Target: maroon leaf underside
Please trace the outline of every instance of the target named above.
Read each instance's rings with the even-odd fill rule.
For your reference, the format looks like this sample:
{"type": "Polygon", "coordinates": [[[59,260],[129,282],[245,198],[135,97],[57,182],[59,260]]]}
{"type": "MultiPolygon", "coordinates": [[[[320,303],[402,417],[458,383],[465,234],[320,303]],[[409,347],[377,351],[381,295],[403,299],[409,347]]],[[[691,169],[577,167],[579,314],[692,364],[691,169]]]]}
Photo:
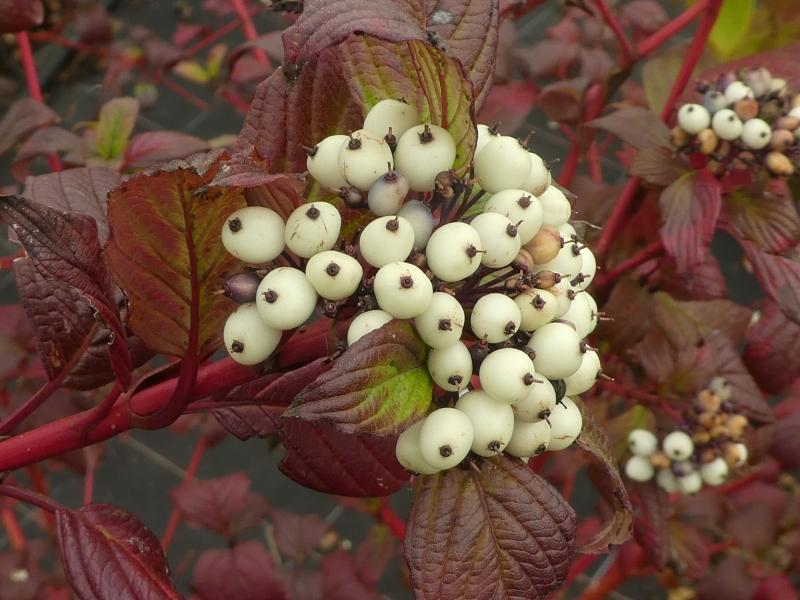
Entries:
{"type": "Polygon", "coordinates": [[[41,24],[44,19],[44,5],[42,0],[0,0],[0,33],[13,33],[27,30],[41,24]]]}
{"type": "Polygon", "coordinates": [[[748,369],[763,390],[768,393],[777,394],[786,390],[795,380],[800,369],[800,324],[790,321],[781,311],[778,305],[772,300],[767,300],[762,307],[760,318],[756,326],[748,328],[746,338],[746,347],[743,354],[743,359],[748,369]]]}
{"type": "Polygon", "coordinates": [[[688,172],[688,165],[677,157],[671,147],[662,145],[644,146],[634,157],[629,168],[630,175],[641,179],[652,186],[661,187],[668,187],[675,183],[688,172]]]}
{"type": "Polygon", "coordinates": [[[321,564],[322,580],[322,597],[326,600],[379,600],[382,596],[359,577],[353,556],[340,550],[324,557],[321,564]]]}
{"type": "Polygon", "coordinates": [[[719,332],[728,337],[733,344],[741,344],[750,323],[752,311],[729,300],[687,301],[677,301],[663,292],[656,292],[651,296],[650,313],[651,320],[664,334],[672,346],[677,351],[699,345],[710,334],[719,332]]]}
{"type": "MultiPolygon", "coordinates": [[[[74,133],[58,126],[52,126],[38,129],[32,133],[24,143],[20,145],[10,169],[11,174],[17,179],[22,181],[30,175],[30,164],[35,158],[57,154],[65,167],[84,165],[87,159],[88,149],[83,139],[74,133]]],[[[70,172],[68,168],[65,172],[70,172]]]]}
{"type": "Polygon", "coordinates": [[[562,584],[573,555],[575,540],[575,513],[569,505],[550,484],[533,472],[519,459],[502,455],[495,458],[480,461],[475,468],[452,469],[437,475],[420,477],[417,482],[417,493],[408,523],[405,550],[416,598],[436,600],[468,600],[502,598],[510,600],[532,600],[545,598],[562,584]]]}
{"type": "Polygon", "coordinates": [[[753,273],[766,294],[775,301],[786,316],[794,322],[800,324],[800,261],[794,253],[789,256],[781,256],[764,252],[754,242],[740,241],[746,255],[752,266],[753,273]]]}
{"type": "Polygon", "coordinates": [[[754,197],[741,192],[736,192],[726,195],[723,208],[726,219],[730,222],[735,235],[741,239],[753,241],[764,251],[774,253],[781,253],[796,245],[800,236],[800,219],[790,191],[778,189],[754,197]]]}
{"type": "Polygon", "coordinates": [[[198,137],[175,131],[154,131],[137,134],[131,139],[125,151],[125,164],[130,168],[143,168],[154,167],[164,162],[175,159],[180,159],[193,154],[210,150],[209,142],[198,137]]]}
{"type": "Polygon", "coordinates": [[[165,554],[156,536],[133,515],[116,506],[104,504],[89,504],[76,511],[61,509],[56,511],[57,540],[65,573],[79,600],[106,600],[110,598],[117,600],[177,600],[182,598],[173,587],[165,554]]]}
{"type": "Polygon", "coordinates": [[[229,549],[215,550],[208,550],[202,553],[196,563],[192,579],[192,587],[202,600],[282,600],[286,598],[284,588],[276,574],[273,559],[260,542],[252,541],[245,541],[229,549]]]}
{"type": "Polygon", "coordinates": [[[269,519],[273,526],[276,543],[281,556],[300,562],[318,547],[322,535],[330,529],[330,525],[316,514],[300,514],[273,507],[269,507],[269,519]]]}
{"type": "MultiPolygon", "coordinates": [[[[36,129],[58,123],[60,119],[57,113],[43,103],[31,98],[23,98],[16,101],[8,108],[0,121],[0,154],[5,153],[28,134],[36,129]]],[[[5,24],[3,17],[3,0],[0,0],[0,23],[5,24]]],[[[21,4],[27,0],[19,0],[21,4]]],[[[32,6],[36,2],[30,2],[32,6]]]]}
{"type": "Polygon", "coordinates": [[[594,418],[586,405],[578,398],[574,398],[583,415],[583,426],[576,443],[582,449],[589,453],[593,461],[589,470],[590,477],[605,501],[613,511],[612,517],[602,530],[588,540],[579,541],[578,550],[584,553],[593,554],[606,552],[609,546],[622,544],[630,539],[632,534],[633,508],[614,456],[614,450],[606,433],[594,418]]]}
{"type": "Polygon", "coordinates": [[[600,129],[613,134],[624,142],[640,150],[652,147],[669,147],[670,143],[669,130],[657,114],[645,108],[639,107],[631,107],[617,110],[610,114],[599,118],[587,123],[585,127],[600,129]]]}
{"type": "Polygon", "coordinates": [[[776,424],[772,432],[772,439],[769,451],[786,469],[795,469],[800,468],[800,413],[796,413],[784,419],[782,419],[776,424]]]}
{"type": "Polygon", "coordinates": [[[637,511],[633,526],[633,535],[637,542],[647,555],[652,563],[662,568],[666,565],[670,553],[668,520],[669,516],[669,506],[667,494],[652,482],[640,483],[629,482],[628,486],[632,502],[637,511]]]}

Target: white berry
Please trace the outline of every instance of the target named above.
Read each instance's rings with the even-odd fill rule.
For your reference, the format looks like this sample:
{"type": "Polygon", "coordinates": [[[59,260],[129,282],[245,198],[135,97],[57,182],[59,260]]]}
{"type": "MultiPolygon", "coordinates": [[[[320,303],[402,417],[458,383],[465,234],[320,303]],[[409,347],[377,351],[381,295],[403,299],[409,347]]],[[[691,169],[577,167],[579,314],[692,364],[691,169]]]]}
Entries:
{"type": "Polygon", "coordinates": [[[368,190],[374,182],[387,172],[387,167],[392,168],[394,161],[391,149],[383,137],[362,129],[352,133],[339,151],[338,160],[339,169],[350,185],[364,191],[368,190]]]}
{"type": "Polygon", "coordinates": [[[420,448],[423,459],[434,468],[447,469],[457,466],[467,455],[472,445],[474,434],[472,424],[466,414],[454,408],[440,408],[429,414],[424,420],[420,433],[420,448]]]}
{"type": "Polygon", "coordinates": [[[411,264],[403,262],[393,262],[380,267],[374,278],[373,288],[376,299],[380,308],[398,319],[409,319],[423,313],[428,307],[432,299],[433,291],[430,279],[417,267],[411,264]]]}
{"type": "Polygon", "coordinates": [[[284,249],[284,223],[279,214],[268,208],[257,206],[251,206],[237,210],[228,217],[222,229],[221,240],[227,251],[238,259],[251,264],[258,264],[268,262],[276,258],[284,249]]]}
{"type": "Polygon", "coordinates": [[[731,386],[729,381],[723,377],[717,376],[710,381],[708,388],[718,396],[723,402],[728,400],[731,398],[732,392],[731,386]]]}
{"type": "Polygon", "coordinates": [[[678,488],[681,493],[688,495],[694,494],[700,491],[703,485],[703,480],[701,476],[698,472],[695,471],[676,478],[678,488]]]}
{"type": "Polygon", "coordinates": [[[281,330],[288,330],[298,327],[311,317],[316,306],[317,296],[316,291],[304,273],[297,269],[289,267],[280,267],[269,272],[262,280],[257,291],[257,305],[260,316],[270,327],[281,330]]]}
{"type": "Polygon", "coordinates": [[[544,420],[536,422],[526,422],[518,419],[515,420],[513,432],[510,440],[505,449],[506,453],[522,458],[526,458],[539,455],[548,449],[551,439],[552,432],[549,424],[544,420]]]}
{"type": "Polygon", "coordinates": [[[306,276],[318,294],[325,299],[335,301],[342,300],[354,294],[360,285],[363,274],[363,269],[360,263],[353,257],[343,253],[331,250],[318,253],[309,259],[305,270],[306,276]]]}
{"type": "Polygon", "coordinates": [[[767,146],[770,142],[772,131],[770,125],[762,119],[754,118],[745,122],[742,129],[741,138],[743,143],[750,148],[758,150],[767,146]]]}
{"type": "Polygon", "coordinates": [[[413,249],[418,251],[424,249],[428,242],[433,231],[434,219],[428,206],[418,200],[412,200],[405,203],[398,212],[397,216],[404,218],[410,223],[414,232],[414,240],[413,249]]]}
{"type": "Polygon", "coordinates": [[[480,153],[489,141],[495,137],[500,136],[488,126],[484,124],[479,124],[477,127],[477,138],[474,156],[475,158],[480,153]]]}
{"type": "Polygon", "coordinates": [[[492,194],[511,188],[522,188],[530,172],[531,166],[531,159],[529,153],[515,138],[508,136],[496,136],[490,140],[475,158],[473,163],[475,176],[478,180],[481,188],[492,194]]]}
{"type": "Polygon", "coordinates": [[[732,104],[740,100],[747,98],[753,98],[754,94],[752,90],[741,81],[734,81],[727,86],[724,92],[725,99],[728,104],[732,104]]]}
{"type": "Polygon", "coordinates": [[[658,441],[655,435],[649,430],[639,428],[633,430],[628,434],[627,443],[630,452],[635,455],[644,457],[648,457],[656,451],[658,446],[658,441]]]}
{"type": "Polygon", "coordinates": [[[662,442],[663,449],[667,456],[674,460],[684,460],[689,458],[692,454],[694,450],[694,445],[690,436],[684,432],[680,431],[674,431],[667,435],[662,442]]]}
{"type": "Polygon", "coordinates": [[[649,460],[645,457],[634,455],[627,460],[624,467],[625,474],[631,480],[639,482],[646,482],[653,478],[654,474],[654,469],[649,460]]]}
{"type": "Polygon", "coordinates": [[[529,156],[531,160],[531,167],[527,176],[524,182],[520,187],[536,196],[540,195],[551,185],[552,179],[550,172],[542,158],[537,154],[529,152],[529,156]]]}
{"type": "Polygon", "coordinates": [[[470,320],[471,328],[476,338],[492,343],[502,342],[510,337],[519,329],[521,314],[519,308],[513,300],[504,294],[490,293],[478,299],[473,308],[470,320]]]}
{"type": "Polygon", "coordinates": [[[391,133],[398,139],[410,128],[418,124],[419,119],[415,108],[402,101],[391,99],[383,99],[373,106],[366,115],[363,126],[364,129],[380,137],[387,136],[391,127],[391,133]]]}
{"type": "Polygon", "coordinates": [[[396,445],[396,457],[399,463],[405,468],[410,471],[424,475],[429,475],[437,473],[440,470],[428,464],[422,456],[420,444],[420,436],[424,420],[416,423],[405,430],[398,438],[396,445]]]}
{"type": "Polygon", "coordinates": [[[512,407],[518,420],[528,422],[535,422],[547,418],[556,405],[556,394],[552,385],[549,380],[543,377],[537,377],[538,381],[534,382],[530,387],[527,395],[513,404],[512,407]]]}
{"type": "Polygon", "coordinates": [[[337,191],[341,188],[348,186],[348,182],[340,171],[338,158],[341,148],[349,139],[347,135],[337,134],[325,138],[316,145],[307,158],[307,168],[310,174],[322,187],[331,191],[337,191]]]}
{"type": "Polygon", "coordinates": [[[560,320],[567,321],[573,324],[579,337],[584,338],[592,333],[597,323],[597,319],[596,312],[593,308],[593,300],[587,292],[577,293],[570,305],[568,311],[561,316],[560,320]]]}
{"type": "Polygon", "coordinates": [[[348,345],[352,345],[362,337],[371,332],[380,328],[394,318],[388,313],[381,310],[371,310],[360,314],[355,317],[348,328],[347,337],[347,341],[348,345]]]}
{"type": "Polygon", "coordinates": [[[496,400],[508,403],[513,403],[521,400],[526,397],[537,380],[532,361],[525,352],[512,348],[505,348],[491,351],[480,364],[479,377],[482,389],[496,400]]]}
{"type": "Polygon", "coordinates": [[[533,270],[535,272],[546,270],[558,273],[565,279],[571,279],[577,276],[581,271],[583,263],[583,258],[577,245],[572,242],[564,244],[556,256],[548,262],[535,266],[533,270]]]}
{"type": "Polygon", "coordinates": [[[413,228],[407,220],[398,216],[385,216],[374,220],[367,225],[362,232],[359,239],[359,251],[369,265],[379,268],[393,262],[403,261],[408,257],[412,250],[414,242],[414,233],[413,228]]]}
{"type": "Polygon", "coordinates": [[[678,125],[685,131],[692,136],[709,127],[711,118],[709,112],[705,107],[698,104],[689,103],[684,105],[678,110],[677,117],[678,125]]]}
{"type": "Polygon", "coordinates": [[[543,218],[542,222],[543,226],[553,227],[557,227],[567,222],[571,215],[572,208],[564,193],[557,186],[551,185],[537,197],[543,209],[543,218]]]}
{"type": "Polygon", "coordinates": [[[716,90],[707,90],[703,97],[703,105],[712,115],[728,106],[728,102],[725,98],[724,94],[716,90]]]}
{"type": "Polygon", "coordinates": [[[500,453],[506,446],[510,440],[514,429],[514,414],[509,404],[492,397],[484,391],[474,390],[462,395],[456,403],[455,408],[464,412],[472,423],[474,435],[471,450],[481,456],[490,457],[500,453]]]}
{"type": "Polygon", "coordinates": [[[517,227],[504,215],[492,212],[485,212],[473,218],[469,225],[478,232],[483,250],[481,257],[481,264],[493,268],[499,268],[509,265],[517,256],[521,246],[521,242],[517,227]]]}
{"type": "Polygon", "coordinates": [[[369,189],[367,197],[367,205],[371,212],[377,216],[381,216],[396,215],[402,206],[409,190],[409,183],[407,178],[399,172],[392,170],[387,172],[373,183],[369,189]]]}
{"type": "Polygon", "coordinates": [[[549,291],[555,296],[557,305],[556,318],[560,318],[569,311],[572,303],[577,294],[575,290],[572,286],[568,278],[564,278],[558,283],[551,287],[549,291]]]}
{"type": "Polygon", "coordinates": [[[514,300],[520,310],[521,315],[520,330],[528,332],[533,331],[552,321],[556,316],[558,308],[558,303],[556,298],[551,292],[544,290],[532,289],[519,294],[514,300]]]}
{"type": "Polygon", "coordinates": [[[673,493],[678,491],[678,482],[675,476],[669,468],[665,468],[659,470],[656,476],[656,484],[667,493],[673,493]]]}
{"type": "Polygon", "coordinates": [[[743,126],[741,121],[734,111],[727,109],[721,109],[715,113],[712,119],[712,126],[713,130],[720,139],[731,141],[739,138],[742,132],[743,126]]]}
{"type": "Polygon", "coordinates": [[[425,124],[413,127],[409,129],[399,138],[394,155],[397,170],[405,175],[412,191],[422,192],[434,190],[436,176],[441,172],[451,169],[456,156],[456,144],[448,131],[438,126],[425,124]]]}
{"type": "Polygon", "coordinates": [[[281,339],[281,331],[268,326],[260,317],[255,303],[247,303],[239,306],[226,320],[223,333],[225,346],[233,360],[244,365],[253,365],[263,362],[274,351],[281,339]]]}
{"type": "Polygon", "coordinates": [[[729,473],[729,468],[724,458],[719,457],[712,460],[712,461],[701,466],[700,470],[700,474],[703,480],[707,485],[714,486],[720,485],[726,481],[729,473]]]}
{"type": "Polygon", "coordinates": [[[495,194],[489,199],[484,208],[485,212],[498,213],[507,217],[518,228],[519,238],[522,244],[529,242],[538,232],[542,226],[543,210],[541,205],[536,197],[521,189],[507,189],[495,194]]]}
{"type": "Polygon", "coordinates": [[[572,326],[564,323],[553,322],[538,328],[533,334],[527,345],[535,354],[533,361],[535,371],[550,379],[562,379],[571,375],[577,371],[582,361],[581,340],[572,326]]]}
{"type": "Polygon", "coordinates": [[[473,370],[472,360],[469,350],[464,343],[459,341],[446,347],[432,349],[428,355],[427,366],[432,379],[438,386],[448,391],[457,391],[463,389],[469,384],[473,370]]]}
{"type": "Polygon", "coordinates": [[[548,420],[551,427],[551,440],[547,450],[554,451],[563,450],[571,445],[579,435],[582,428],[582,416],[580,410],[570,397],[565,396],[553,409],[548,420]]]}
{"type": "Polygon", "coordinates": [[[445,282],[455,282],[465,278],[474,273],[481,264],[481,255],[482,247],[479,233],[467,223],[453,222],[444,225],[435,230],[428,241],[426,248],[426,255],[428,267],[435,276],[445,282]]]}
{"type": "Polygon", "coordinates": [[[295,254],[303,258],[309,258],[319,252],[332,249],[338,240],[341,224],[341,217],[336,207],[328,202],[311,202],[295,209],[287,219],[284,238],[287,247],[295,254]]]}
{"type": "Polygon", "coordinates": [[[415,328],[424,342],[432,348],[444,348],[460,340],[461,335],[465,321],[465,314],[461,305],[452,295],[442,292],[434,292],[427,310],[415,318],[415,328]]]}
{"type": "Polygon", "coordinates": [[[566,386],[566,394],[573,396],[581,394],[587,391],[594,385],[598,378],[601,371],[601,366],[599,356],[595,351],[587,350],[583,355],[581,364],[576,372],[569,376],[564,378],[566,386]]]}
{"type": "Polygon", "coordinates": [[[578,291],[586,290],[591,284],[596,274],[597,268],[595,256],[587,246],[584,245],[580,247],[580,255],[582,259],[580,270],[580,276],[572,278],[573,287],[578,291]]]}
{"type": "Polygon", "coordinates": [[[740,467],[746,464],[748,459],[748,449],[746,445],[742,443],[736,443],[735,446],[737,448],[739,457],[737,461],[735,466],[740,467]]]}

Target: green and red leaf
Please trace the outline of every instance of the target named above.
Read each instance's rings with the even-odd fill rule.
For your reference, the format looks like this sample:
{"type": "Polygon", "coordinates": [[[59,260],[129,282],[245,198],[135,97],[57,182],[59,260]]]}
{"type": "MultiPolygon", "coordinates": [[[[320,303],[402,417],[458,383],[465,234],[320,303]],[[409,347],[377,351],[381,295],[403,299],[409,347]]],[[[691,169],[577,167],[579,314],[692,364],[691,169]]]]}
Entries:
{"type": "Polygon", "coordinates": [[[140,105],[136,99],[128,97],[115,98],[104,104],[101,109],[95,132],[95,148],[98,155],[106,160],[112,160],[121,158],[127,147],[130,136],[134,128],[140,105]]]}

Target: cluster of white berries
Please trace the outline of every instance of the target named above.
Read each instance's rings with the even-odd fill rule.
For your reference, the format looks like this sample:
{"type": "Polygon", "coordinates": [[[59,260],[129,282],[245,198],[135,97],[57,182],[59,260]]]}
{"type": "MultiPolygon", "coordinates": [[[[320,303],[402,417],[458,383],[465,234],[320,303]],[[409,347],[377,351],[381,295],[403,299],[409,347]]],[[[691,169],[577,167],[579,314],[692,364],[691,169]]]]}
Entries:
{"type": "Polygon", "coordinates": [[[362,129],[347,135],[330,135],[308,150],[308,172],[323,189],[337,194],[346,207],[368,209],[374,217],[353,239],[340,239],[341,215],[334,204],[317,201],[298,207],[285,222],[271,209],[252,206],[231,214],[223,229],[222,242],[229,252],[254,268],[227,281],[225,293],[242,304],[225,323],[224,342],[233,359],[249,365],[264,361],[280,342],[282,332],[300,326],[314,314],[320,298],[325,316],[345,319],[355,312],[346,335],[349,345],[394,319],[409,320],[429,349],[426,367],[439,389],[436,401],[442,406],[398,436],[397,459],[412,472],[428,474],[459,465],[470,452],[489,457],[504,451],[523,458],[568,447],[581,432],[581,412],[570,397],[587,391],[601,374],[598,353],[583,342],[598,323],[597,304],[585,290],[595,276],[596,261],[570,224],[571,206],[563,191],[553,184],[545,162],[516,139],[480,124],[471,175],[460,179],[453,170],[458,149],[447,129],[420,123],[414,108],[399,100],[381,100],[368,112],[362,129]],[[481,389],[471,387],[476,378],[481,389]]]}
{"type": "Polygon", "coordinates": [[[634,481],[645,482],[655,478],[657,485],[669,493],[695,494],[705,485],[716,486],[724,483],[733,472],[747,464],[748,450],[742,439],[749,422],[743,415],[737,414],[729,402],[730,390],[728,382],[722,378],[718,377],[713,379],[708,388],[699,393],[695,402],[695,410],[688,420],[686,430],[672,431],[664,437],[659,451],[657,437],[647,429],[633,429],[627,439],[631,456],[627,461],[624,468],[626,476],[634,481]]]}
{"type": "Polygon", "coordinates": [[[697,151],[713,158],[712,167],[722,170],[732,167],[746,168],[751,165],[761,163],[774,175],[787,176],[794,174],[800,129],[800,95],[792,97],[784,79],[772,77],[766,67],[744,70],[741,74],[729,73],[722,76],[715,82],[698,84],[698,90],[703,94],[702,103],[691,103],[681,106],[677,114],[677,125],[672,131],[672,144],[686,151],[697,151]]]}

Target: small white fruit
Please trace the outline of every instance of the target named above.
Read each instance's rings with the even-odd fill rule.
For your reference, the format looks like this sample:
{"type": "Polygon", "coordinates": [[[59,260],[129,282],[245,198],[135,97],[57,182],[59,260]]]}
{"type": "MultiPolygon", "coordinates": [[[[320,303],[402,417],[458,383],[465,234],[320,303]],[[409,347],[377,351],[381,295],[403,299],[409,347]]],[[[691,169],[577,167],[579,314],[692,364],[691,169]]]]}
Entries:
{"type": "Polygon", "coordinates": [[[420,435],[422,427],[424,421],[419,421],[405,430],[398,438],[396,445],[396,457],[399,463],[405,468],[410,471],[424,475],[429,475],[437,473],[440,470],[431,466],[423,458],[420,447],[420,435]]]}
{"type": "Polygon", "coordinates": [[[711,118],[709,112],[705,107],[698,104],[689,103],[684,105],[678,110],[677,117],[678,125],[685,131],[691,135],[696,135],[701,131],[709,127],[711,118]]]}
{"type": "Polygon", "coordinates": [[[742,132],[743,126],[741,121],[734,111],[727,109],[721,109],[714,114],[712,120],[712,126],[713,130],[720,139],[731,141],[739,138],[742,132]]]}
{"type": "Polygon", "coordinates": [[[472,360],[469,350],[464,343],[459,341],[446,347],[432,349],[428,356],[427,367],[433,381],[442,388],[448,391],[457,391],[463,389],[469,384],[473,370],[472,360]]]}
{"type": "Polygon", "coordinates": [[[328,202],[311,202],[295,209],[289,216],[286,222],[284,238],[287,247],[295,254],[303,258],[309,258],[319,252],[332,249],[338,240],[341,224],[341,217],[336,207],[328,202]]]}
{"type": "Polygon", "coordinates": [[[624,468],[626,476],[633,481],[642,482],[646,482],[653,478],[654,474],[654,469],[649,460],[645,457],[634,455],[627,460],[624,468]]]}
{"type": "Polygon", "coordinates": [[[553,322],[545,325],[536,330],[533,334],[527,345],[535,354],[533,361],[535,371],[550,379],[564,379],[577,371],[582,361],[581,340],[571,325],[565,323],[553,322]]]}
{"type": "Polygon", "coordinates": [[[746,445],[742,443],[736,443],[735,446],[737,448],[739,457],[737,461],[735,466],[739,467],[743,466],[747,463],[748,459],[748,449],[746,445]]]}
{"type": "Polygon", "coordinates": [[[377,216],[381,216],[396,215],[402,206],[409,191],[409,184],[407,178],[403,175],[396,171],[390,170],[374,182],[369,189],[367,197],[367,204],[371,212],[377,216]]]}
{"type": "Polygon", "coordinates": [[[556,318],[562,318],[569,310],[573,301],[577,294],[575,290],[572,286],[568,278],[564,278],[558,283],[551,287],[549,291],[553,294],[556,299],[557,305],[556,318]]]}
{"type": "Polygon", "coordinates": [[[527,396],[537,380],[532,361],[525,352],[514,348],[504,348],[490,352],[481,363],[479,371],[479,377],[482,389],[494,399],[510,404],[522,400],[527,396]]]}
{"type": "Polygon", "coordinates": [[[538,196],[538,198],[543,210],[543,215],[542,226],[557,227],[567,222],[571,216],[572,208],[569,201],[561,190],[554,185],[550,185],[547,189],[538,196]]]}
{"type": "Polygon", "coordinates": [[[536,197],[521,189],[507,189],[493,195],[487,202],[484,208],[485,212],[498,213],[507,217],[518,228],[519,238],[522,244],[529,242],[538,232],[542,226],[543,210],[541,205],[536,197]]]}
{"type": "Polygon", "coordinates": [[[675,476],[669,468],[664,468],[659,470],[656,476],[656,484],[667,493],[673,493],[678,491],[678,482],[675,476]]]}
{"type": "Polygon", "coordinates": [[[465,314],[461,305],[452,295],[442,292],[434,292],[427,310],[415,318],[415,328],[424,342],[432,348],[444,348],[460,340],[461,335],[465,321],[465,314]]]}
{"type": "Polygon", "coordinates": [[[560,251],[552,260],[534,267],[533,271],[536,272],[547,270],[560,274],[566,280],[572,279],[582,272],[583,258],[578,246],[573,242],[569,242],[564,244],[560,251]]]}
{"type": "Polygon", "coordinates": [[[477,140],[474,155],[475,158],[483,149],[489,141],[495,137],[500,136],[488,126],[484,124],[479,124],[477,127],[477,140]]]}
{"type": "Polygon", "coordinates": [[[420,449],[423,459],[434,468],[442,469],[448,469],[456,466],[466,457],[470,450],[474,435],[472,424],[466,414],[454,408],[440,408],[429,414],[423,422],[420,433],[420,449]]]}
{"type": "Polygon", "coordinates": [[[475,158],[473,163],[475,176],[478,180],[481,188],[492,194],[511,188],[522,188],[531,170],[531,159],[528,151],[515,138],[508,136],[496,136],[489,141],[475,158]]]}
{"type": "Polygon", "coordinates": [[[490,457],[502,452],[510,440],[514,429],[514,415],[510,405],[492,397],[484,391],[474,390],[462,395],[456,403],[455,408],[464,412],[472,423],[474,435],[471,447],[472,451],[481,456],[490,457]]]}
{"type": "Polygon", "coordinates": [[[471,329],[476,338],[491,343],[501,342],[512,336],[519,328],[521,320],[520,310],[515,301],[503,294],[495,293],[490,293],[478,299],[473,308],[470,320],[471,329]]]}
{"type": "Polygon", "coordinates": [[[754,94],[752,90],[741,81],[734,81],[727,86],[724,92],[725,100],[729,105],[746,98],[753,98],[754,94]]]}
{"type": "Polygon", "coordinates": [[[523,398],[512,405],[513,410],[518,420],[528,422],[534,422],[539,421],[548,417],[556,405],[556,394],[552,385],[549,380],[543,377],[536,377],[540,380],[535,382],[530,386],[528,394],[523,398]]]}
{"type": "Polygon", "coordinates": [[[567,321],[575,325],[576,331],[580,338],[586,338],[595,329],[597,322],[597,317],[593,308],[593,300],[589,294],[585,292],[577,293],[571,303],[568,311],[561,316],[560,320],[567,321]]]}
{"type": "Polygon", "coordinates": [[[304,273],[297,269],[289,267],[280,267],[269,272],[263,279],[258,287],[256,304],[260,315],[264,322],[271,327],[281,330],[288,330],[298,327],[311,317],[316,306],[317,294],[314,288],[304,273]]]}
{"type": "Polygon", "coordinates": [[[371,310],[360,314],[355,317],[348,328],[347,337],[347,341],[348,345],[352,345],[362,337],[371,332],[378,329],[387,323],[392,320],[392,316],[387,312],[380,310],[371,310]]]}
{"type": "Polygon", "coordinates": [[[742,142],[750,148],[758,150],[767,146],[770,142],[772,131],[770,125],[762,119],[754,118],[746,121],[743,126],[741,136],[742,142]]]}
{"type": "Polygon", "coordinates": [[[410,190],[418,192],[425,192],[434,190],[436,177],[440,172],[450,170],[456,157],[456,144],[448,131],[438,126],[425,124],[409,128],[399,139],[394,155],[397,170],[405,175],[409,182],[410,190]]]}
{"type": "Polygon", "coordinates": [[[432,299],[433,291],[430,279],[417,267],[411,264],[403,262],[392,262],[381,267],[377,272],[374,278],[373,288],[376,299],[380,308],[398,319],[409,319],[423,313],[428,307],[432,299]]]}
{"type": "Polygon", "coordinates": [[[578,241],[578,237],[575,229],[569,222],[565,222],[560,225],[553,227],[561,236],[565,241],[578,241]]]}
{"type": "Polygon", "coordinates": [[[343,144],[338,155],[338,163],[340,171],[350,185],[364,191],[369,190],[373,183],[387,172],[387,167],[392,168],[394,161],[391,149],[383,137],[362,129],[354,132],[350,135],[348,141],[343,144]]]}
{"type": "Polygon", "coordinates": [[[264,362],[275,349],[281,340],[281,331],[268,326],[260,317],[254,302],[240,305],[227,319],[224,328],[223,335],[225,346],[232,359],[238,363],[245,365],[253,365],[264,362]]]}
{"type": "Polygon", "coordinates": [[[428,206],[418,200],[410,200],[403,205],[396,215],[404,218],[410,223],[414,232],[414,239],[413,250],[419,251],[425,248],[432,234],[434,225],[434,219],[428,206]]]}
{"type": "Polygon", "coordinates": [[[731,397],[732,389],[729,381],[723,377],[717,376],[710,381],[708,388],[718,396],[722,402],[729,400],[731,397]]]}
{"type": "Polygon", "coordinates": [[[517,256],[521,246],[521,242],[517,227],[504,215],[492,212],[485,212],[474,217],[469,225],[478,232],[483,250],[480,263],[491,268],[499,268],[509,265],[517,256]]]}
{"type": "Polygon", "coordinates": [[[359,287],[363,274],[363,269],[360,263],[353,257],[343,253],[331,250],[318,253],[309,259],[305,270],[306,276],[318,294],[325,299],[335,301],[342,300],[351,296],[359,287]]]}
{"type": "Polygon", "coordinates": [[[383,99],[373,106],[366,115],[363,126],[364,129],[380,137],[387,136],[391,127],[391,133],[398,139],[410,128],[419,123],[419,118],[415,108],[402,101],[391,99],[383,99]]]}
{"type": "Polygon", "coordinates": [[[445,282],[456,282],[473,274],[481,264],[481,256],[482,248],[480,236],[476,230],[466,223],[454,222],[443,225],[435,230],[428,241],[426,249],[426,255],[428,267],[435,276],[445,282]]]}
{"type": "Polygon", "coordinates": [[[541,327],[556,318],[556,313],[558,309],[558,303],[556,297],[548,291],[544,290],[531,289],[519,294],[514,300],[520,310],[521,316],[520,328],[522,331],[531,332],[541,327]]]}
{"type": "Polygon", "coordinates": [[[681,493],[688,495],[694,494],[700,491],[703,485],[703,480],[700,474],[695,471],[677,478],[677,485],[681,493]]]}
{"type": "Polygon", "coordinates": [[[703,480],[707,485],[714,486],[720,485],[726,481],[729,473],[729,468],[724,458],[718,457],[712,461],[701,466],[700,470],[700,474],[703,480]]]}
{"type": "Polygon", "coordinates": [[[393,262],[403,261],[408,257],[412,250],[414,242],[414,233],[412,225],[403,217],[395,216],[384,216],[374,220],[365,227],[359,238],[359,250],[367,263],[378,268],[393,262]]]}
{"type": "Polygon", "coordinates": [[[565,396],[553,409],[548,420],[551,427],[551,440],[547,450],[554,451],[563,450],[571,445],[579,435],[582,428],[582,416],[580,410],[570,397],[565,396]]]}
{"type": "Polygon", "coordinates": [[[647,457],[651,456],[657,449],[658,445],[658,441],[656,437],[651,431],[644,429],[634,429],[629,434],[627,438],[627,444],[631,453],[638,456],[647,457]]]}
{"type": "Polygon", "coordinates": [[[537,154],[529,152],[529,156],[531,160],[531,167],[526,179],[520,187],[536,196],[544,192],[551,184],[552,180],[550,172],[542,158],[537,154]]]}
{"type": "Polygon", "coordinates": [[[598,378],[601,371],[601,366],[598,354],[592,350],[587,350],[583,355],[581,364],[577,371],[564,379],[566,386],[566,394],[573,396],[584,393],[594,385],[598,378]]]}
{"type": "Polygon", "coordinates": [[[578,291],[586,290],[591,284],[595,276],[597,269],[596,260],[594,255],[588,247],[583,244],[580,248],[580,254],[582,261],[580,271],[580,275],[571,279],[572,286],[578,291]]]}
{"type": "Polygon", "coordinates": [[[690,436],[684,432],[680,431],[674,431],[667,435],[662,442],[663,449],[667,456],[674,460],[686,460],[691,456],[694,450],[694,445],[690,436]]]}
{"type": "Polygon", "coordinates": [[[350,139],[345,135],[337,134],[325,138],[321,141],[311,150],[307,159],[307,168],[311,176],[324,188],[331,191],[337,191],[341,188],[348,186],[348,182],[342,174],[339,168],[338,156],[342,146],[350,139]]]}
{"type": "Polygon", "coordinates": [[[552,434],[550,425],[544,420],[536,422],[526,422],[518,419],[515,420],[513,432],[510,440],[505,449],[506,453],[522,458],[526,458],[539,455],[548,449],[551,439],[552,434]]]}
{"type": "Polygon", "coordinates": [[[221,234],[221,241],[228,252],[238,259],[250,264],[259,264],[268,262],[280,255],[284,247],[284,223],[279,214],[268,208],[257,206],[249,206],[236,211],[227,218],[221,234]]]}

